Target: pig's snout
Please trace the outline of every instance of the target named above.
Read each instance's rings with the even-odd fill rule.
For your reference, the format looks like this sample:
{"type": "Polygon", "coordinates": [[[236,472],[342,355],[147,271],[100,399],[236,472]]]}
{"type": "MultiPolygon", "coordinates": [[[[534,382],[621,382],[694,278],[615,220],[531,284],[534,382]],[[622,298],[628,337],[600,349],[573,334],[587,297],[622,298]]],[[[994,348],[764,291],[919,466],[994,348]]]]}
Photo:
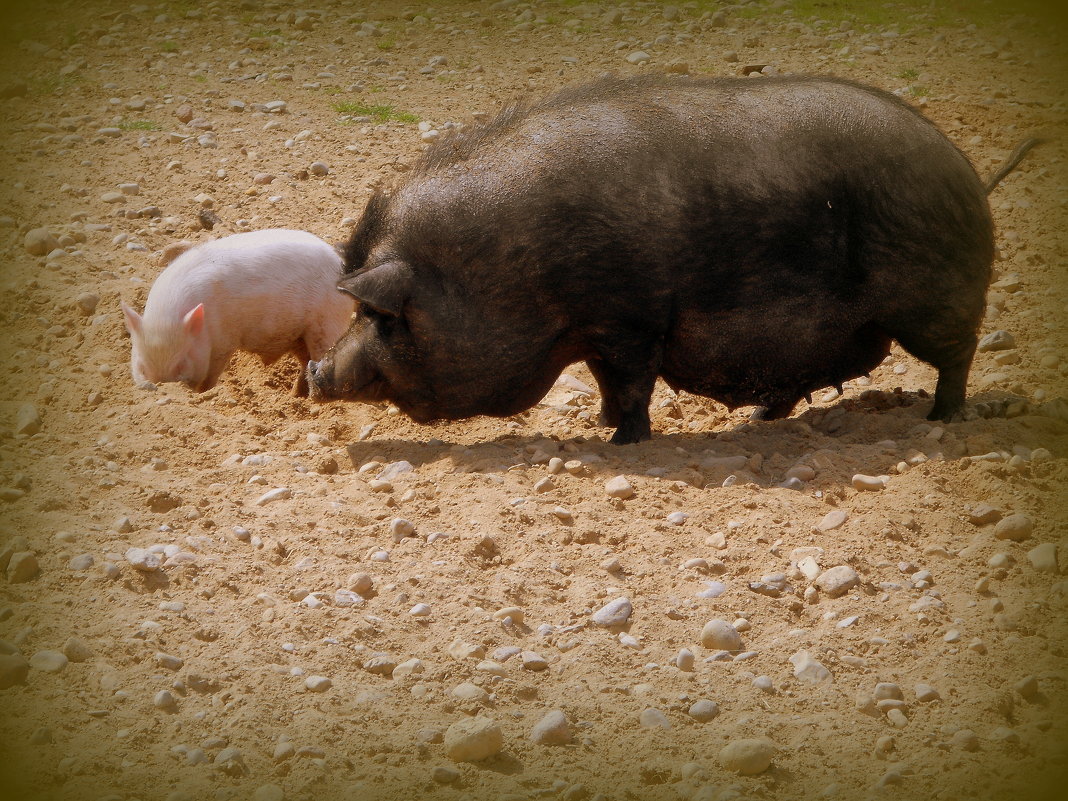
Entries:
{"type": "Polygon", "coordinates": [[[309,360],[305,369],[305,376],[307,381],[309,396],[312,400],[324,400],[324,395],[322,385],[324,378],[320,367],[323,362],[319,361],[309,360]]]}

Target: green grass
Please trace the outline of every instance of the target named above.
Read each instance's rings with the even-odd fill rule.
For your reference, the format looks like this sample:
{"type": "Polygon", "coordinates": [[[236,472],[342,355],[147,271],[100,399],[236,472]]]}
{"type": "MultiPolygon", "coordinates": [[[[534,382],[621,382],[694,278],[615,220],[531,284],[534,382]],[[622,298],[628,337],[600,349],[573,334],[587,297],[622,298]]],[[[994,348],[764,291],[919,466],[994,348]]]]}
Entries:
{"type": "Polygon", "coordinates": [[[377,123],[392,121],[407,123],[415,123],[419,121],[417,116],[407,112],[397,112],[391,105],[370,105],[353,101],[340,101],[333,105],[334,110],[342,114],[357,116],[369,116],[377,123]]]}
{"type": "Polygon", "coordinates": [[[164,52],[176,52],[179,48],[178,43],[172,40],[166,40],[160,44],[160,50],[164,52]]]}
{"type": "Polygon", "coordinates": [[[145,120],[122,120],[117,127],[123,130],[132,130],[153,131],[160,130],[161,126],[153,121],[145,120]]]}
{"type": "Polygon", "coordinates": [[[396,45],[395,39],[387,38],[379,39],[374,43],[376,48],[383,51],[391,51],[396,45]]]}
{"type": "Polygon", "coordinates": [[[908,91],[911,96],[915,98],[928,97],[930,94],[930,89],[925,86],[920,86],[915,85],[908,87],[908,91]]]}
{"type": "Polygon", "coordinates": [[[258,29],[250,32],[249,36],[253,38],[264,38],[281,35],[281,29],[275,28],[271,29],[258,29]]]}
{"type": "Polygon", "coordinates": [[[909,68],[898,73],[897,77],[904,80],[909,81],[913,81],[918,77],[919,73],[916,69],[909,68]]]}

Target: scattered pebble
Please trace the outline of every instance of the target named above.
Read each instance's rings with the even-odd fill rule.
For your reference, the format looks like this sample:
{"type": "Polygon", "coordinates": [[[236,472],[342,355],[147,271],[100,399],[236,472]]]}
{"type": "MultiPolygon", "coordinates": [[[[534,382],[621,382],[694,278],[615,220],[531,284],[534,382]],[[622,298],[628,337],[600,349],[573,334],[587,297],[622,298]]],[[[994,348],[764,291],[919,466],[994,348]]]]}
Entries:
{"type": "Polygon", "coordinates": [[[1023,541],[1031,536],[1033,529],[1033,523],[1027,515],[1016,513],[1003,518],[995,525],[994,532],[995,538],[1016,541],[1023,541]]]}
{"type": "Polygon", "coordinates": [[[798,680],[808,684],[820,684],[832,681],[833,677],[830,671],[807,651],[802,650],[791,656],[789,660],[794,666],[793,674],[798,680]]]}
{"type": "Polygon", "coordinates": [[[623,499],[627,499],[635,496],[635,491],[629,481],[623,476],[617,476],[605,482],[605,489],[607,494],[611,497],[623,499]]]}
{"type": "Polygon", "coordinates": [[[660,728],[667,729],[671,728],[671,722],[661,710],[651,707],[643,710],[639,716],[639,725],[643,728],[660,728]]]}
{"type": "Polygon", "coordinates": [[[729,651],[734,652],[741,651],[743,647],[743,641],[737,629],[725,620],[715,619],[707,622],[701,632],[701,645],[708,649],[729,651]]]}
{"type": "Polygon", "coordinates": [[[607,628],[621,626],[627,623],[632,613],[632,606],[630,600],[626,597],[619,597],[610,602],[593,614],[591,619],[594,624],[607,628]]]}
{"type": "Polygon", "coordinates": [[[544,715],[531,731],[530,738],[533,742],[544,745],[565,745],[571,742],[572,736],[567,718],[562,710],[552,710],[544,715]]]}
{"type": "Polygon", "coordinates": [[[719,761],[728,770],[745,776],[758,775],[770,767],[775,751],[775,747],[773,743],[765,738],[735,740],[722,748],[719,754],[719,761]]]}
{"type": "Polygon", "coordinates": [[[694,702],[688,709],[688,715],[698,722],[705,723],[710,721],[717,717],[720,713],[718,705],[713,701],[705,699],[701,699],[694,702]]]}
{"type": "Polygon", "coordinates": [[[62,652],[51,650],[43,650],[35,653],[30,657],[29,662],[30,667],[36,670],[48,673],[59,673],[65,669],[69,661],[67,657],[62,652]]]}
{"type": "Polygon", "coordinates": [[[503,746],[503,735],[498,723],[482,716],[468,719],[460,720],[450,725],[444,734],[444,745],[447,756],[455,762],[472,762],[484,760],[499,753],[503,746]]]}
{"type": "Polygon", "coordinates": [[[820,590],[832,598],[838,597],[859,584],[860,579],[855,569],[847,565],[839,565],[825,571],[817,577],[814,583],[820,590]]]}
{"type": "Polygon", "coordinates": [[[328,677],[316,675],[312,675],[307,677],[304,682],[305,687],[310,691],[318,693],[326,691],[332,687],[332,680],[328,677]]]}

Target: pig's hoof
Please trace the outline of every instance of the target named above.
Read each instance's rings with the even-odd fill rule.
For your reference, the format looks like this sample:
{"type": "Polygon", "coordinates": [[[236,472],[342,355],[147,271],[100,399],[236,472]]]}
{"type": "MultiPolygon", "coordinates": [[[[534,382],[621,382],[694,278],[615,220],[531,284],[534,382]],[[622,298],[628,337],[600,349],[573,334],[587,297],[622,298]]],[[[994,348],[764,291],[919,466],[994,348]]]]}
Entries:
{"type": "Polygon", "coordinates": [[[648,421],[625,421],[619,427],[609,441],[615,445],[632,444],[651,439],[651,429],[648,421]]]}

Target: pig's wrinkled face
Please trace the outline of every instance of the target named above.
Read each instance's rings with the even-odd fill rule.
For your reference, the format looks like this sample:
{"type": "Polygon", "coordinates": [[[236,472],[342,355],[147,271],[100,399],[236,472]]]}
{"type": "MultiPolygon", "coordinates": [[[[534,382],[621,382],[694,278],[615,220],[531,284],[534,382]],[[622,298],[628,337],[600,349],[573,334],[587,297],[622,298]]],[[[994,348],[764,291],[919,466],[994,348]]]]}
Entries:
{"type": "MultiPolygon", "coordinates": [[[[319,362],[309,362],[307,373],[310,397],[320,401],[339,399],[372,402],[390,400],[417,422],[428,422],[448,414],[442,410],[425,370],[426,344],[418,329],[407,302],[408,286],[406,276],[394,274],[395,283],[385,292],[381,286],[367,290],[366,282],[357,303],[355,316],[349,329],[319,362]]],[[[352,285],[341,290],[354,294],[352,285]]],[[[399,267],[394,273],[404,272],[399,267]]]]}

